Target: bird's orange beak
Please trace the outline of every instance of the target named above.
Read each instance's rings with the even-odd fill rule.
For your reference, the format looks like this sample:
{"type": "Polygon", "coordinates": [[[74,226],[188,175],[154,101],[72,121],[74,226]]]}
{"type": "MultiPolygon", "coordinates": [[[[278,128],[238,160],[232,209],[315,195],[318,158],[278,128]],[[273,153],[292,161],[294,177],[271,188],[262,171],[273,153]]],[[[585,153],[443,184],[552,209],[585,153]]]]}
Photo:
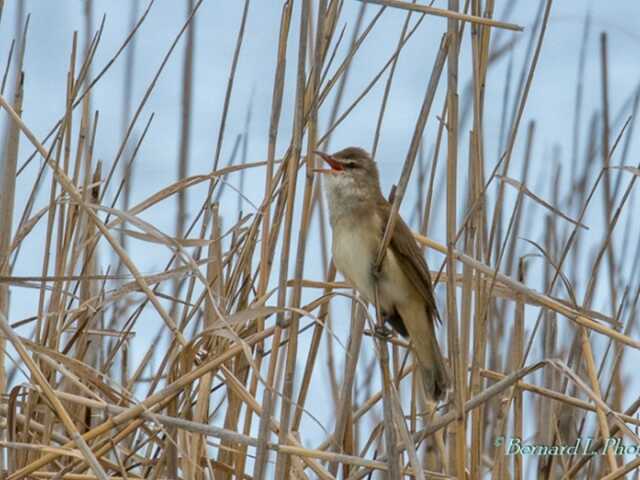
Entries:
{"type": "Polygon", "coordinates": [[[320,156],[324,161],[328,163],[331,169],[315,169],[316,172],[321,173],[331,173],[338,172],[344,170],[342,164],[329,154],[319,151],[314,151],[314,153],[320,156]]]}

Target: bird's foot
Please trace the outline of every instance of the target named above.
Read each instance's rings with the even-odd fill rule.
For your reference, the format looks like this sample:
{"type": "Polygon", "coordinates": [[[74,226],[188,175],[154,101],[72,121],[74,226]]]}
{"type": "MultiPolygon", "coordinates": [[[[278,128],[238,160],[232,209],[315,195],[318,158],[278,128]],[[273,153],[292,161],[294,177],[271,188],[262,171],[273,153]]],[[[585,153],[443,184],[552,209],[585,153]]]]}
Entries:
{"type": "Polygon", "coordinates": [[[383,339],[387,339],[391,337],[392,335],[392,330],[388,328],[384,325],[376,325],[374,330],[374,334],[378,337],[383,339]]]}
{"type": "Polygon", "coordinates": [[[276,323],[279,327],[283,329],[287,328],[290,324],[291,322],[289,317],[282,316],[282,317],[277,319],[276,322],[276,323]]]}
{"type": "Polygon", "coordinates": [[[374,264],[371,268],[371,275],[375,283],[379,283],[382,277],[382,268],[375,265],[374,264]]]}

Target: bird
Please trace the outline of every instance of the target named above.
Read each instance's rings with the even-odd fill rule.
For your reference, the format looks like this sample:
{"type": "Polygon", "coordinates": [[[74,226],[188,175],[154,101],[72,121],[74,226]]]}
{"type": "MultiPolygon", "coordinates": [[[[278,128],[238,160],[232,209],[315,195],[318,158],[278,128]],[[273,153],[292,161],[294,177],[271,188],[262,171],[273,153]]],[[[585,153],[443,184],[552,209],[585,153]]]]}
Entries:
{"type": "Polygon", "coordinates": [[[374,303],[376,285],[378,290],[378,300],[382,317],[400,336],[411,339],[411,345],[426,397],[433,402],[444,398],[449,387],[449,377],[446,365],[435,335],[435,324],[440,319],[433,291],[431,276],[426,262],[407,224],[398,216],[380,268],[376,269],[376,259],[391,211],[391,206],[382,193],[377,165],[368,152],[360,147],[348,147],[332,154],[315,151],[331,168],[314,169],[324,177],[332,235],[332,254],[336,268],[367,302],[374,303]]]}

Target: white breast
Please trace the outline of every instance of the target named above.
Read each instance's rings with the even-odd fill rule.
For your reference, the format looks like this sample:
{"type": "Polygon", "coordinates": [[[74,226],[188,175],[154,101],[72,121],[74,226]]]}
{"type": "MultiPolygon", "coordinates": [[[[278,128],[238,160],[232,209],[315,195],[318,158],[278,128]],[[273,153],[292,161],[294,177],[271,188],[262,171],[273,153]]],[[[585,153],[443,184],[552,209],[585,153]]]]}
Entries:
{"type": "MultiPolygon", "coordinates": [[[[378,219],[372,218],[368,221],[364,221],[357,224],[335,224],[333,231],[333,254],[336,267],[344,276],[365,298],[371,304],[374,300],[374,281],[372,270],[379,246],[380,237],[374,233],[380,232],[380,226],[376,223],[378,219]]],[[[379,297],[380,305],[383,310],[391,311],[398,306],[419,297],[413,286],[402,270],[397,258],[391,249],[387,249],[380,276],[379,291],[379,297]]]]}
{"type": "MultiPolygon", "coordinates": [[[[329,175],[326,182],[331,223],[333,234],[333,254],[336,267],[343,275],[365,298],[371,304],[374,300],[374,291],[372,270],[378,250],[383,228],[382,220],[372,211],[372,201],[367,195],[363,195],[362,191],[356,188],[351,177],[347,175],[329,175]]],[[[380,287],[380,299],[382,308],[388,305],[386,291],[388,282],[382,281],[380,287]]],[[[388,260],[384,260],[382,269],[383,274],[389,269],[388,260]]]]}
{"type": "Polygon", "coordinates": [[[369,302],[373,301],[372,267],[378,247],[376,235],[371,234],[377,230],[370,230],[368,224],[360,224],[356,225],[335,225],[333,233],[333,251],[336,267],[369,302]]]}

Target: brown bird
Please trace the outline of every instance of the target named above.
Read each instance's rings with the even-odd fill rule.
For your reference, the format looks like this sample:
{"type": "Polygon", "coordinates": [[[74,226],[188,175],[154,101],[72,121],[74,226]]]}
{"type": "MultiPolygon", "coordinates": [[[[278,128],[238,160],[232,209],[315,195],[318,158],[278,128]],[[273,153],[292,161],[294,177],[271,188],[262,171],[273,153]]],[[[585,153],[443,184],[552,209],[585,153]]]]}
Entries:
{"type": "Polygon", "coordinates": [[[379,272],[374,272],[377,253],[390,215],[391,206],[381,193],[378,170],[375,162],[365,150],[355,147],[350,147],[330,155],[323,152],[315,152],[329,164],[330,169],[316,169],[325,174],[331,224],[333,235],[332,250],[336,267],[369,303],[374,302],[374,286],[377,281],[380,308],[383,318],[400,334],[411,339],[414,352],[427,396],[434,401],[444,398],[449,382],[446,367],[435,336],[435,322],[439,317],[433,293],[433,287],[428,267],[407,224],[398,216],[381,268],[379,272]]]}

